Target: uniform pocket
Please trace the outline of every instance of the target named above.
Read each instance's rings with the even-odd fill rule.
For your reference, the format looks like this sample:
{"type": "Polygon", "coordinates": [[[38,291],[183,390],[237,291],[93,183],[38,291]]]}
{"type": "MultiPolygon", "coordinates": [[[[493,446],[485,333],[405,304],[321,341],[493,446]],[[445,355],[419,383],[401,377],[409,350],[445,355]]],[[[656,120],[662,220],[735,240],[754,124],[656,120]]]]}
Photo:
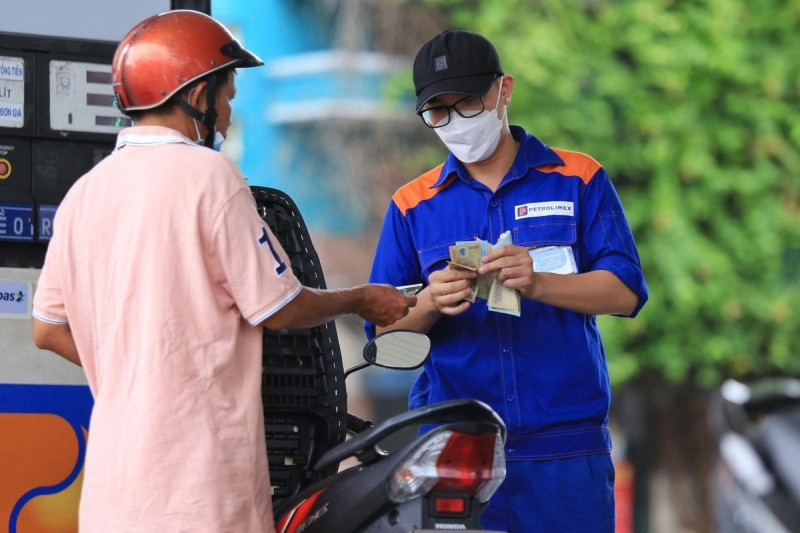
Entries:
{"type": "Polygon", "coordinates": [[[435,246],[418,252],[422,269],[424,274],[427,279],[432,272],[439,270],[445,267],[450,258],[449,246],[453,243],[435,246]]]}
{"type": "MultiPolygon", "coordinates": [[[[557,221],[549,221],[541,219],[536,222],[518,226],[513,230],[514,244],[531,249],[549,247],[562,248],[567,247],[571,249],[570,260],[573,266],[567,269],[570,274],[580,270],[580,259],[577,245],[577,230],[575,222],[557,221]]],[[[556,272],[563,273],[559,270],[552,270],[556,272]]]]}
{"type": "Polygon", "coordinates": [[[531,248],[545,246],[574,246],[577,241],[577,231],[575,222],[538,221],[534,223],[526,224],[518,226],[513,229],[513,240],[514,244],[531,248]]]}

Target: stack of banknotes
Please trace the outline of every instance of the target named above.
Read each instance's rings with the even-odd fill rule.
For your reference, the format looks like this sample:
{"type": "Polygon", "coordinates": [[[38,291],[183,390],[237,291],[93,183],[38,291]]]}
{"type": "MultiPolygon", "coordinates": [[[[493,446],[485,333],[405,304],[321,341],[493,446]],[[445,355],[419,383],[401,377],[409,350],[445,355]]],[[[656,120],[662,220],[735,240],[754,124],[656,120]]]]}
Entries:
{"type": "MultiPolygon", "coordinates": [[[[468,301],[473,302],[479,299],[486,300],[490,311],[520,316],[520,297],[517,290],[506,288],[501,282],[497,281],[496,277],[493,273],[479,275],[472,283],[472,294],[468,301]]],[[[473,241],[459,241],[449,247],[450,257],[450,264],[455,268],[462,268],[476,272],[481,265],[481,257],[488,253],[492,248],[512,244],[510,231],[505,231],[499,238],[497,242],[493,245],[481,239],[477,239],[473,241]]]]}

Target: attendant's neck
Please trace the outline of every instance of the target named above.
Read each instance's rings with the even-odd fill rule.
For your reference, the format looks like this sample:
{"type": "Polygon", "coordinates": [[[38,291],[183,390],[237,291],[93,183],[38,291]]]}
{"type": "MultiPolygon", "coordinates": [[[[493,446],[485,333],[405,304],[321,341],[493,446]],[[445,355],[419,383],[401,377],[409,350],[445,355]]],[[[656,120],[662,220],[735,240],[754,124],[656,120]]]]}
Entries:
{"type": "Polygon", "coordinates": [[[484,160],[472,163],[462,163],[472,178],[484,185],[494,192],[498,188],[504,177],[513,164],[520,145],[513,137],[509,129],[505,127],[502,133],[497,147],[491,156],[484,160]]]}

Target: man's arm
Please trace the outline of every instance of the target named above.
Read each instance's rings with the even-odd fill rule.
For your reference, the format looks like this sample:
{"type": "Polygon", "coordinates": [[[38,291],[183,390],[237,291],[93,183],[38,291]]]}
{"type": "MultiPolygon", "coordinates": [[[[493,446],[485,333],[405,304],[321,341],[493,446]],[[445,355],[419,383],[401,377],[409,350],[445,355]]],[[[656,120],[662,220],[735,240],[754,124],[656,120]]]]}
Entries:
{"type": "Polygon", "coordinates": [[[53,324],[32,318],[32,334],[35,345],[40,349],[52,351],[78,366],[82,366],[75,343],[68,324],[53,324]]]}
{"type": "Polygon", "coordinates": [[[615,314],[628,316],[633,313],[638,304],[638,296],[610,271],[600,270],[578,274],[566,275],[538,272],[534,272],[532,260],[526,248],[510,245],[494,249],[483,258],[484,264],[479,270],[480,274],[497,272],[497,279],[509,288],[517,289],[522,297],[587,315],[615,314]]]}
{"type": "Polygon", "coordinates": [[[442,315],[456,316],[466,311],[472,305],[466,299],[471,293],[471,281],[478,275],[474,272],[449,266],[440,270],[432,272],[428,279],[429,284],[417,294],[418,300],[416,306],[410,310],[409,314],[388,327],[376,327],[376,333],[397,329],[406,329],[426,334],[442,315]]]}
{"type": "Polygon", "coordinates": [[[266,319],[261,325],[274,330],[288,328],[294,329],[312,327],[326,323],[346,314],[356,314],[362,318],[381,326],[390,325],[409,313],[409,308],[417,304],[417,296],[406,296],[392,286],[386,285],[369,284],[346,289],[332,290],[322,290],[304,287],[296,297],[277,312],[266,319]]]}
{"type": "Polygon", "coordinates": [[[567,309],[583,314],[592,315],[613,314],[627,316],[633,313],[638,304],[638,296],[611,272],[604,270],[598,270],[582,274],[564,275],[548,273],[535,273],[536,281],[534,287],[527,296],[540,302],[567,309]]]}

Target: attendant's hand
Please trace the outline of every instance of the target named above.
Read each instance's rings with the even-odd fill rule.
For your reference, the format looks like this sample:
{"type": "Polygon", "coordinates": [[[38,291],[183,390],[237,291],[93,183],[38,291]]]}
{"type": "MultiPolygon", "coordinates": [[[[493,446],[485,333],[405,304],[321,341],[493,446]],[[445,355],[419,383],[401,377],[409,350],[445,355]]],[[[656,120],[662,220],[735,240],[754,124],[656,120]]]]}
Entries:
{"type": "Polygon", "coordinates": [[[537,275],[533,269],[533,262],[527,248],[514,245],[506,245],[492,250],[482,257],[483,264],[477,271],[481,274],[487,274],[496,273],[497,278],[505,287],[519,291],[520,297],[532,299],[536,283],[537,275]]]}
{"type": "Polygon", "coordinates": [[[429,285],[426,291],[431,299],[435,308],[442,314],[453,316],[463,313],[470,307],[470,302],[465,299],[472,294],[470,286],[473,280],[477,277],[477,273],[466,269],[462,269],[449,265],[448,267],[434,272],[429,276],[429,285]]]}

